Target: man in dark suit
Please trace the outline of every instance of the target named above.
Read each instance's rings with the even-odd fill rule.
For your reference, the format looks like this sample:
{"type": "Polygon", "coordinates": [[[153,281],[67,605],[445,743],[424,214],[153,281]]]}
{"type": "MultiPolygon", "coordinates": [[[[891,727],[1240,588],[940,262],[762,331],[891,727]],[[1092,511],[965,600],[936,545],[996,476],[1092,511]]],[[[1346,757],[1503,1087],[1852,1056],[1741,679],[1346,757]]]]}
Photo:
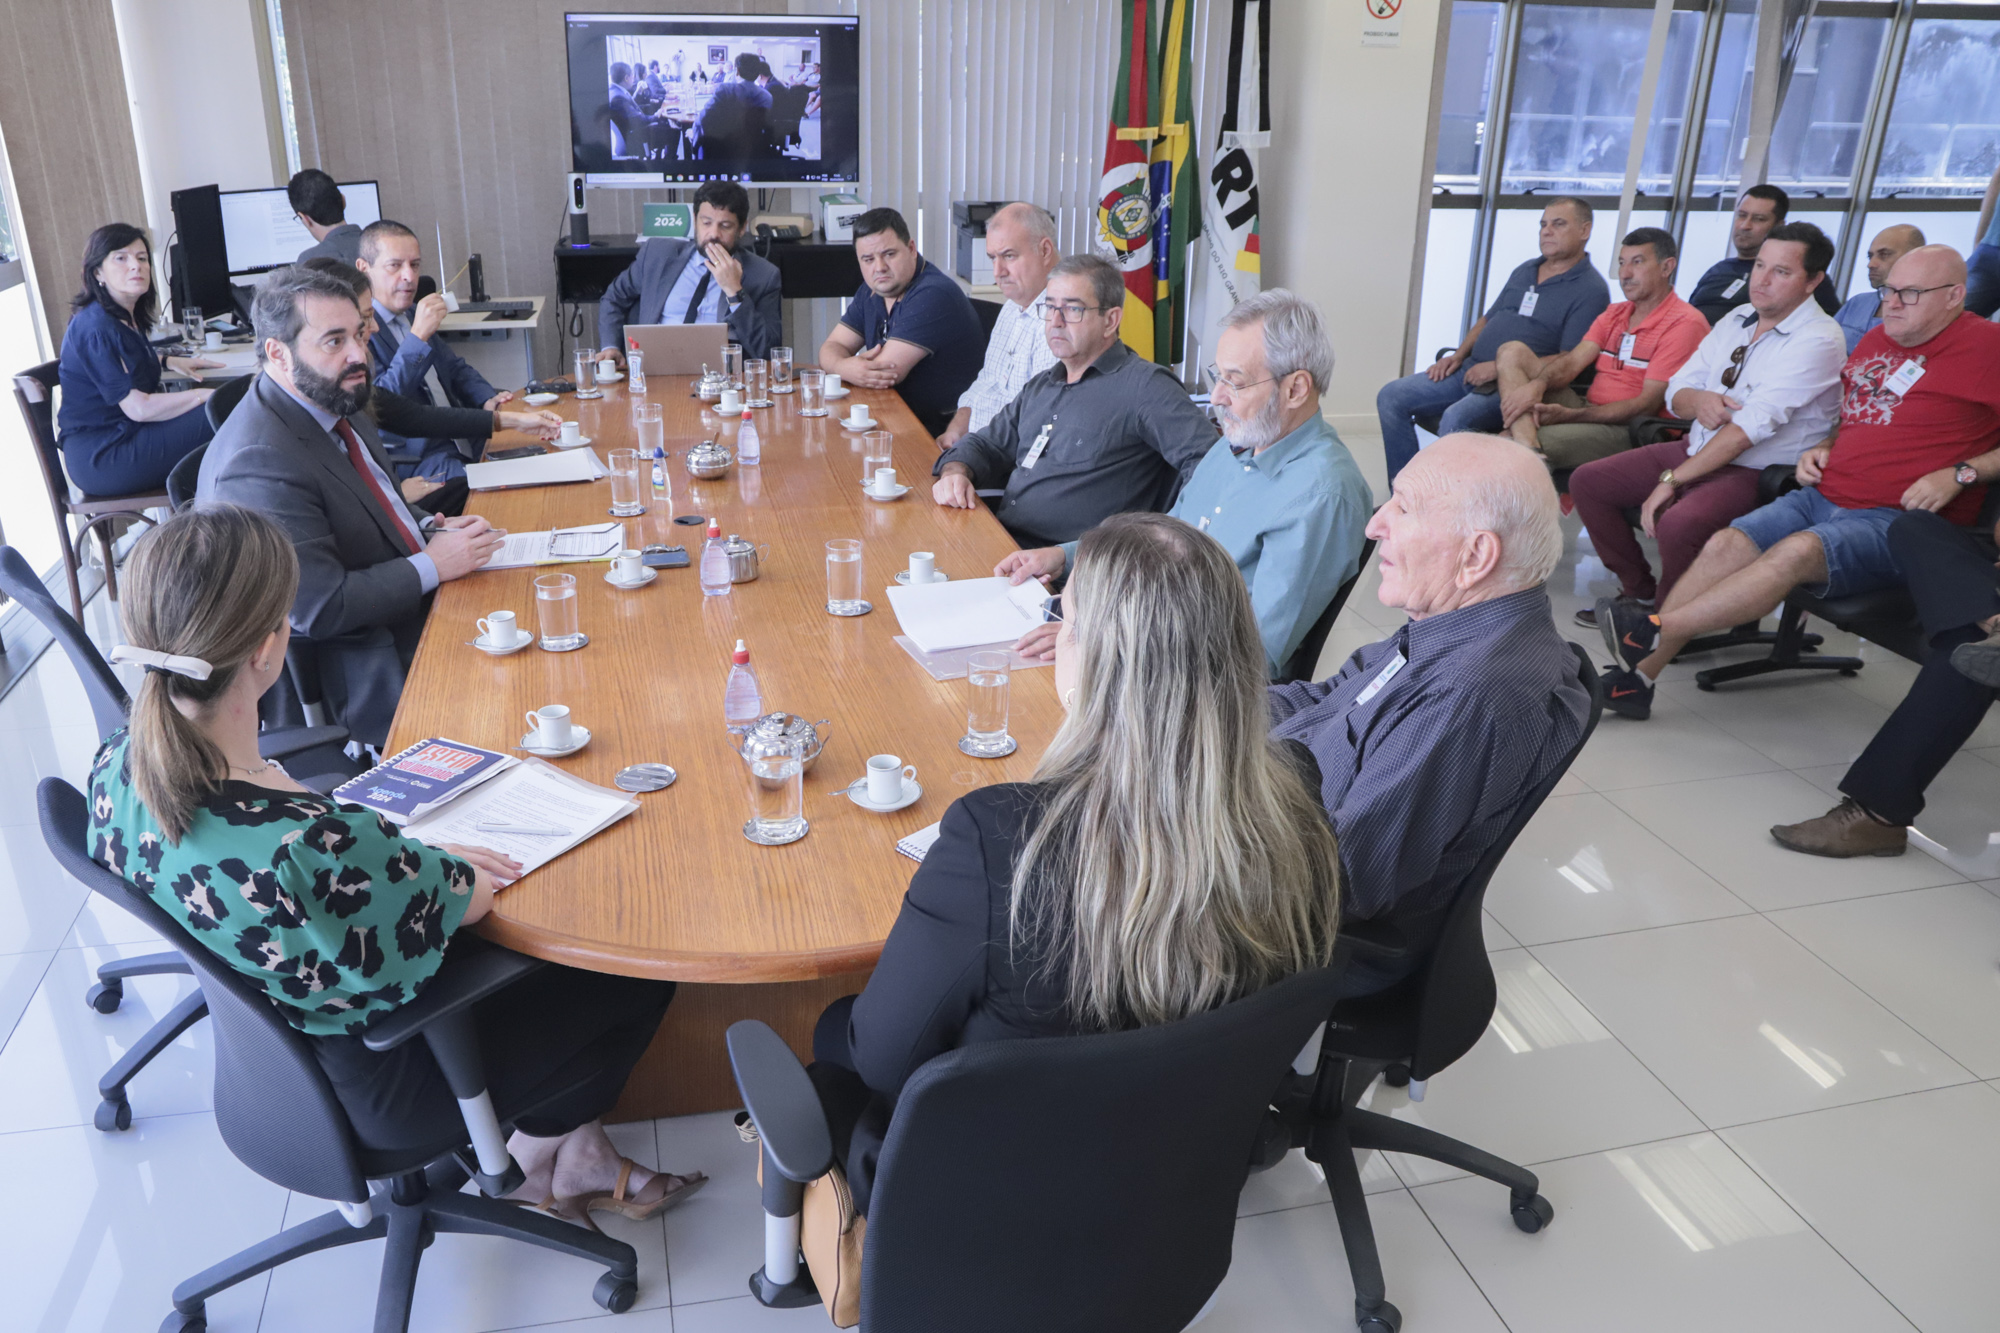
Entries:
{"type": "Polygon", "coordinates": [[[782,339],[781,281],[776,266],[739,246],[747,225],[749,198],[746,190],[735,182],[717,181],[704,183],[695,194],[695,237],[691,240],[655,238],[644,243],[632,264],[608,287],[598,306],[600,355],[622,361],[626,324],[727,323],[730,341],[741,344],[746,358],[761,359],[782,339]]]}
{"type": "Polygon", "coordinates": [[[613,160],[636,159],[644,156],[651,120],[641,108],[634,96],[638,75],[632,66],[622,61],[610,65],[611,84],[606,115],[623,143],[614,142],[610,147],[613,160]]]}
{"type": "MultiPolygon", "coordinates": [[[[498,390],[435,335],[448,311],[442,296],[435,292],[419,300],[416,295],[421,263],[420,243],[412,230],[399,222],[383,219],[363,230],[356,268],[370,279],[378,330],[368,344],[376,362],[375,384],[430,405],[495,410],[516,396],[498,390]]],[[[465,476],[464,462],[478,460],[482,444],[472,439],[428,438],[408,441],[422,453],[416,475],[442,482],[465,476]]]]}
{"type": "Polygon", "coordinates": [[[333,275],[295,265],[271,271],[252,308],[262,372],[207,448],[199,474],[197,501],[225,501],[254,509],[281,525],[296,546],[301,580],[289,620],[295,633],[313,641],[327,704],[358,741],[383,746],[435,586],[471,573],[492,557],[504,536],[479,517],[440,518],[406,504],[397,492],[374,425],[364,410],[371,392],[363,317],[351,287],[333,275]]]}
{"type": "Polygon", "coordinates": [[[769,90],[773,72],[759,56],[745,51],[733,61],[737,79],[717,86],[699,120],[700,145],[699,156],[704,165],[731,176],[749,176],[752,162],[770,154],[769,119],[774,100],[769,90]]]}
{"type": "Polygon", "coordinates": [[[300,253],[297,263],[320,257],[330,257],[352,264],[358,255],[361,227],[346,221],[344,196],[331,176],[322,170],[307,168],[295,174],[287,184],[287,197],[297,217],[316,242],[300,253]]]}

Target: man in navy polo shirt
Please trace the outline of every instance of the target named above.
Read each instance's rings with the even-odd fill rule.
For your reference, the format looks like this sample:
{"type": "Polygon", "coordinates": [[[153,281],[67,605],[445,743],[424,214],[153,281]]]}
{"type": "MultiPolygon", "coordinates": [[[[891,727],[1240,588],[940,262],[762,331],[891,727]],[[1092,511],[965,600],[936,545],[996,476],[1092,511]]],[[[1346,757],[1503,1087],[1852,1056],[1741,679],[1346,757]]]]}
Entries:
{"type": "Polygon", "coordinates": [[[960,397],[977,376],[983,363],[987,339],[967,295],[947,273],[923,259],[911,242],[908,227],[899,212],[887,207],[870,210],[855,219],[851,230],[865,283],[819,349],[819,367],[863,388],[896,388],[923,428],[933,436],[942,433],[955,414],[960,397]]]}
{"type": "Polygon", "coordinates": [[[1610,302],[1607,282],[1589,261],[1586,248],[1592,227],[1592,208],[1582,200],[1564,196],[1551,199],[1543,211],[1539,235],[1540,256],[1517,267],[1486,314],[1471,327],[1460,347],[1424,371],[1389,382],[1378,394],[1378,408],[1390,481],[1417,453],[1416,418],[1440,414],[1440,433],[1498,433],[1502,425],[1495,356],[1503,342],[1522,341],[1540,358],[1573,349],[1610,302]]]}

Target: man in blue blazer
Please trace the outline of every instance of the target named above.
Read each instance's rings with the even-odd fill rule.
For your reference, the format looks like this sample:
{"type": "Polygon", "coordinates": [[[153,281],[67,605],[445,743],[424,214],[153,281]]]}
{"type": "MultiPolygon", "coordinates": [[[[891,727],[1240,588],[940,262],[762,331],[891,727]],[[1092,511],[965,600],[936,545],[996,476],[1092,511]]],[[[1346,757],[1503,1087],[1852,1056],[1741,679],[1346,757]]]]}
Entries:
{"type": "MultiPolygon", "coordinates": [[[[442,296],[435,292],[419,301],[416,294],[421,255],[418,238],[407,226],[384,218],[363,230],[356,267],[369,278],[379,328],[368,343],[376,369],[374,384],[430,405],[495,410],[515,395],[499,391],[436,336],[447,310],[442,296]]],[[[465,476],[465,462],[479,459],[482,440],[410,439],[422,454],[416,475],[441,482],[465,476]]]]}
{"type": "Polygon", "coordinates": [[[692,240],[655,238],[644,243],[632,264],[609,287],[599,302],[599,354],[623,361],[626,324],[727,323],[730,340],[742,345],[746,359],[763,359],[783,338],[779,270],[767,260],[739,247],[747,224],[749,197],[744,187],[734,182],[714,181],[703,184],[695,193],[695,235],[692,240]]]}

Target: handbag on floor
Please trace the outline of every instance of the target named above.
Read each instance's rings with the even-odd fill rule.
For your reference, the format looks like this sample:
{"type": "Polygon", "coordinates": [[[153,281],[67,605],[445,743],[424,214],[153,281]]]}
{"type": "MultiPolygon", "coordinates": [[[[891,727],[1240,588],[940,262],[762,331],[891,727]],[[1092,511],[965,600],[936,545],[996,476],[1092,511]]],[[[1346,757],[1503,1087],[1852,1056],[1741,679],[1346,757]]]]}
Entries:
{"type": "MultiPolygon", "coordinates": [[[[855,1211],[851,1190],[843,1170],[837,1163],[828,1172],[805,1185],[801,1218],[801,1252],[832,1323],[838,1328],[853,1328],[859,1324],[859,1298],[866,1219],[855,1211]]],[[[754,1145],[759,1140],[747,1112],[739,1112],[735,1121],[740,1138],[754,1145]]],[[[757,1180],[761,1188],[763,1181],[763,1163],[761,1150],[758,1155],[757,1180]]]]}

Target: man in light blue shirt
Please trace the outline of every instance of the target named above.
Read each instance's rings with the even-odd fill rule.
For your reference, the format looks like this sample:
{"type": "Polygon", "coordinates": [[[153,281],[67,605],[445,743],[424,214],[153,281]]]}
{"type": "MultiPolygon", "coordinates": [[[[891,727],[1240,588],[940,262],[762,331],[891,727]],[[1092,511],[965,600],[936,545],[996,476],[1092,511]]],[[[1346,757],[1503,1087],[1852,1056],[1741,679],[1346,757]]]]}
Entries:
{"type": "Polygon", "coordinates": [[[1861,340],[1868,332],[1881,323],[1881,300],[1879,292],[1895,262],[1908,252],[1926,243],[1923,233],[1915,226],[1900,224],[1884,228],[1872,241],[1866,256],[1870,288],[1849,299],[1835,312],[1835,319],[1844,334],[1847,351],[1851,356],[1861,340]]]}
{"type": "MultiPolygon", "coordinates": [[[[1231,553],[1248,583],[1271,675],[1277,678],[1337,591],[1359,568],[1372,506],[1371,491],[1347,449],[1320,415],[1319,400],[1330,378],[1334,357],[1318,308],[1283,288],[1247,299],[1225,317],[1210,371],[1219,423],[1225,432],[1192,473],[1169,513],[1212,535],[1231,553]]],[[[1055,578],[1067,569],[1074,542],[1010,554],[994,571],[1017,584],[1030,577],[1055,578]]],[[[1023,637],[1016,649],[1029,657],[1052,655],[1054,626],[1043,626],[1023,637]]]]}

